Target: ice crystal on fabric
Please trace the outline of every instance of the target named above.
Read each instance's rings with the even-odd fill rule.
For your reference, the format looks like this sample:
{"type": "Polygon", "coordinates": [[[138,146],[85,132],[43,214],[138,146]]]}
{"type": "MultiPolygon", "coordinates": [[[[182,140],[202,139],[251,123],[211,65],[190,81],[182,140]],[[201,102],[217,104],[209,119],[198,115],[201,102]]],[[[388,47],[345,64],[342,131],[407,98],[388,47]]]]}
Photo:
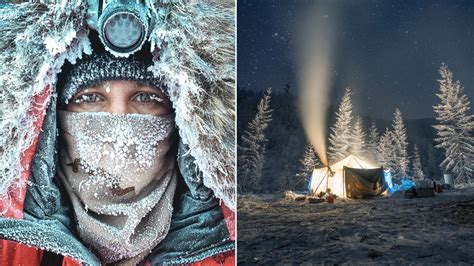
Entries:
{"type": "MultiPolygon", "coordinates": [[[[76,137],[77,158],[88,173],[94,174],[101,173],[99,165],[104,168],[110,175],[114,176],[131,175],[144,172],[152,166],[153,160],[158,148],[158,143],[170,135],[174,128],[173,115],[161,116],[154,116],[134,114],[120,115],[98,112],[99,113],[88,112],[84,113],[64,112],[65,119],[67,123],[65,130],[71,135],[76,137]],[[130,172],[132,168],[134,172],[130,172]]],[[[96,180],[99,182],[105,182],[109,175],[102,174],[102,180],[96,180]]]]}
{"type": "Polygon", "coordinates": [[[38,117],[34,117],[32,111],[44,110],[50,99],[49,93],[56,81],[56,75],[66,59],[73,61],[83,53],[90,53],[90,44],[84,36],[87,32],[83,29],[82,19],[85,15],[85,9],[80,1],[71,3],[64,2],[62,6],[56,5],[47,5],[43,3],[24,3],[20,5],[5,5],[0,13],[0,27],[2,31],[2,37],[0,41],[0,86],[2,90],[0,94],[0,144],[2,148],[0,163],[0,194],[9,198],[15,187],[25,185],[19,178],[24,170],[20,160],[21,156],[34,142],[35,134],[33,129],[38,117]],[[34,95],[46,95],[45,100],[40,103],[34,101],[34,95]],[[53,45],[54,40],[61,40],[61,44],[53,45]]]}
{"type": "Polygon", "coordinates": [[[100,112],[89,112],[81,113],[58,111],[60,133],[63,143],[60,149],[60,168],[57,174],[64,184],[73,204],[80,236],[83,241],[100,254],[101,258],[107,263],[129,258],[145,253],[158,244],[167,234],[171,219],[173,197],[177,180],[175,164],[176,146],[173,132],[175,131],[173,115],[156,116],[135,114],[120,115],[100,112]]]}
{"type": "Polygon", "coordinates": [[[154,65],[149,68],[153,72],[155,77],[163,77],[163,81],[167,88],[176,113],[176,122],[180,130],[180,137],[184,144],[189,145],[191,154],[195,159],[195,163],[202,175],[204,185],[212,189],[217,197],[223,199],[230,208],[235,211],[234,179],[235,175],[234,152],[235,148],[234,137],[235,106],[234,83],[234,31],[233,6],[231,2],[207,3],[198,2],[188,3],[174,3],[170,5],[160,2],[155,4],[159,12],[154,12],[156,25],[150,35],[151,50],[159,60],[154,60],[154,65]],[[217,33],[207,26],[217,22],[222,23],[222,31],[217,33]],[[200,47],[198,51],[193,47],[200,47]]]}

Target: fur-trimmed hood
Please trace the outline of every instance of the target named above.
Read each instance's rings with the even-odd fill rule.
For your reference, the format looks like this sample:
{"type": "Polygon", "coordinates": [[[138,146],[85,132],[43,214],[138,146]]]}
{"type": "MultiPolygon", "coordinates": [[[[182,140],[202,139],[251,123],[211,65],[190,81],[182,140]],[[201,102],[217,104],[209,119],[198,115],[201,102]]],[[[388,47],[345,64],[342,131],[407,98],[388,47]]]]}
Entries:
{"type": "MultiPolygon", "coordinates": [[[[222,1],[189,1],[185,3],[170,1],[146,1],[156,22],[149,37],[154,63],[150,68],[156,77],[162,77],[166,83],[176,116],[176,121],[182,143],[186,145],[199,173],[195,178],[201,178],[205,186],[213,190],[215,195],[235,212],[234,180],[235,120],[235,82],[234,62],[235,52],[234,3],[222,1]]],[[[25,155],[34,156],[42,122],[48,105],[55,96],[57,76],[66,60],[73,63],[84,55],[92,52],[88,35],[89,31],[86,21],[87,1],[64,1],[60,4],[27,3],[0,8],[0,89],[0,193],[4,202],[22,195],[12,195],[12,188],[25,188],[31,167],[30,161],[24,159],[25,155]]],[[[4,213],[6,206],[1,206],[4,213]]]]}

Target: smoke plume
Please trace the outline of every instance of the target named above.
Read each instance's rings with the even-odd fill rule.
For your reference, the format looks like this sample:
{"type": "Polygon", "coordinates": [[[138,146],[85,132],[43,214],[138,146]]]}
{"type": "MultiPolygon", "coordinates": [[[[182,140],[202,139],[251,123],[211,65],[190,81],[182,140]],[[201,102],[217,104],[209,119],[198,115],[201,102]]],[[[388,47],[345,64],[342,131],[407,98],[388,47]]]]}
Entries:
{"type": "Polygon", "coordinates": [[[307,137],[313,146],[323,164],[328,165],[326,145],[326,115],[329,99],[329,90],[331,85],[332,75],[331,67],[333,56],[333,47],[335,44],[335,38],[334,33],[337,26],[335,4],[328,1],[324,7],[320,4],[309,10],[306,16],[301,23],[299,31],[297,50],[298,67],[300,82],[299,101],[300,113],[307,137]]]}

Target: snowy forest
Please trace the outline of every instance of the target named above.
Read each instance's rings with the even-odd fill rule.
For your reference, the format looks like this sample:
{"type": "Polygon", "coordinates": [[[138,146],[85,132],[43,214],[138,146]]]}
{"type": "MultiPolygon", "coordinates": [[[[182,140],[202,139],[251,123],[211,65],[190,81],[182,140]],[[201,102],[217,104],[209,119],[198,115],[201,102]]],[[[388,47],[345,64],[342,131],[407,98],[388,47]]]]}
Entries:
{"type": "MultiPolygon", "coordinates": [[[[337,105],[330,105],[327,111],[327,139],[329,163],[334,163],[350,154],[366,158],[390,170],[394,178],[409,177],[418,180],[426,178],[441,181],[444,173],[452,173],[456,184],[470,183],[474,172],[474,118],[469,100],[460,81],[456,80],[445,63],[439,67],[439,88],[433,88],[433,93],[437,95],[439,101],[433,104],[433,118],[418,119],[412,120],[404,118],[403,110],[395,108],[392,121],[380,119],[367,114],[354,113],[351,98],[352,90],[348,87],[337,105]]],[[[268,193],[289,190],[306,190],[313,169],[322,166],[312,146],[307,139],[299,116],[296,91],[287,84],[284,88],[262,91],[238,86],[238,151],[239,193],[268,193]]]]}

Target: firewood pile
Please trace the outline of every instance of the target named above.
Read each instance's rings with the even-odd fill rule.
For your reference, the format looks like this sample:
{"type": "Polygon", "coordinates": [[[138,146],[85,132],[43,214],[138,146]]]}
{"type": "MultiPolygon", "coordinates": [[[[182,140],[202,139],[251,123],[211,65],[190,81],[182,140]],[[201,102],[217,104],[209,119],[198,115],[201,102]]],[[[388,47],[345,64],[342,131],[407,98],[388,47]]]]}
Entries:
{"type": "Polygon", "coordinates": [[[283,194],[284,199],[290,201],[305,201],[311,203],[318,203],[323,202],[326,200],[324,198],[320,198],[315,195],[306,195],[293,192],[288,190],[289,191],[285,191],[283,194]]]}

